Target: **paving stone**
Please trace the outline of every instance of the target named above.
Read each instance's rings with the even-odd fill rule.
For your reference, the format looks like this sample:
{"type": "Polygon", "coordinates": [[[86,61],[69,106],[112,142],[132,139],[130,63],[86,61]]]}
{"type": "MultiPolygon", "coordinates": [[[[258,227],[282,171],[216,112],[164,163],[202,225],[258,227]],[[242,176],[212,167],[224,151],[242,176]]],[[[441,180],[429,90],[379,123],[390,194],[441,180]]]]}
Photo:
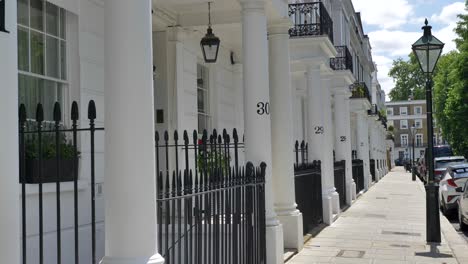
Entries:
{"type": "Polygon", "coordinates": [[[445,218],[441,218],[441,224],[443,232],[442,241],[439,245],[430,245],[426,244],[425,207],[425,190],[420,181],[411,182],[411,175],[400,170],[392,172],[370,188],[368,192],[361,195],[358,200],[331,225],[323,230],[315,237],[308,241],[303,250],[291,259],[288,264],[305,263],[309,264],[318,263],[410,264],[468,264],[468,244],[462,240],[445,218]],[[384,197],[387,199],[377,199],[377,197],[384,197]]]}

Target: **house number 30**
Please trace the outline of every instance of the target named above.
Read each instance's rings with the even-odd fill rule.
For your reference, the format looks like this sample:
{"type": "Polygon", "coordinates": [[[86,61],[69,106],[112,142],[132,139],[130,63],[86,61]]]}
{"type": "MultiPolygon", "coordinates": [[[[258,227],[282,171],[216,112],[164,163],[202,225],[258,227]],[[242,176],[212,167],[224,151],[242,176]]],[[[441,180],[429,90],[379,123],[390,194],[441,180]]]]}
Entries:
{"type": "Polygon", "coordinates": [[[262,115],[267,114],[265,115],[269,115],[270,112],[268,111],[270,110],[269,107],[269,102],[258,102],[257,105],[257,114],[262,115]]]}
{"type": "Polygon", "coordinates": [[[5,5],[6,0],[0,0],[0,31],[3,32],[8,33],[10,32],[6,30],[5,25],[5,5]]]}

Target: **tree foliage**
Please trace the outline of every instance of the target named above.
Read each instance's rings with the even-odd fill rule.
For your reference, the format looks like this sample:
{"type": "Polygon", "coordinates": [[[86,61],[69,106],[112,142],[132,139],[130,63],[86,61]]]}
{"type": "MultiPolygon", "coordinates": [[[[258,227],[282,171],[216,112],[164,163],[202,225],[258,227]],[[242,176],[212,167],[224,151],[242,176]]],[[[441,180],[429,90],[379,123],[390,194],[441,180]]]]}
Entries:
{"type": "MultiPolygon", "coordinates": [[[[442,133],[445,139],[450,143],[456,154],[463,155],[468,158],[468,15],[459,15],[459,20],[455,31],[458,37],[455,41],[457,46],[458,52],[452,52],[442,56],[438,64],[439,70],[434,78],[434,104],[436,117],[442,129],[442,133]]],[[[468,10],[468,0],[465,5],[468,10]]]]}
{"type": "Polygon", "coordinates": [[[411,53],[409,56],[410,58],[407,62],[401,58],[396,59],[398,60],[393,61],[393,65],[389,72],[389,76],[393,78],[395,82],[395,87],[390,91],[389,96],[391,101],[395,101],[408,100],[411,96],[413,100],[425,99],[425,82],[426,78],[424,74],[420,71],[420,67],[415,56],[411,53]]]}
{"type": "MultiPolygon", "coordinates": [[[[449,143],[456,154],[468,157],[468,15],[458,15],[459,20],[455,29],[457,35],[456,42],[457,50],[441,56],[434,73],[434,87],[433,91],[434,97],[434,108],[435,116],[442,131],[442,135],[449,143]]],[[[412,53],[409,60],[398,59],[393,62],[393,66],[389,72],[389,76],[394,78],[395,83],[395,87],[389,94],[391,100],[407,100],[412,93],[414,99],[425,99],[424,87],[426,78],[420,69],[415,57],[412,53]]],[[[468,0],[466,0],[465,9],[468,10],[468,0]]]]}

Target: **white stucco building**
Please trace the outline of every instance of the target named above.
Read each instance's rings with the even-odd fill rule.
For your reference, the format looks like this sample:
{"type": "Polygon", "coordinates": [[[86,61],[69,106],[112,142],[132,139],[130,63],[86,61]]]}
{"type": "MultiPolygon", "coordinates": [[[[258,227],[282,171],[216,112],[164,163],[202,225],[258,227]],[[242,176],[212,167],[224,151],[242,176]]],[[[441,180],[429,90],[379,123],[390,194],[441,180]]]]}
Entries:
{"type": "MultiPolygon", "coordinates": [[[[91,260],[91,192],[90,157],[92,152],[95,160],[96,261],[106,264],[164,263],[161,252],[157,252],[157,218],[155,204],[157,184],[155,162],[155,131],[236,130],[245,138],[241,161],[250,161],[256,166],[263,162],[267,164],[265,186],[266,255],[268,264],[282,263],[284,249],[301,250],[303,246],[303,218],[296,201],[294,175],[294,142],[305,140],[309,146],[309,160],[321,160],[321,198],[324,224],[331,224],[340,214],[340,197],[350,206],[356,197],[356,184],[353,179],[352,159],[363,160],[364,192],[372,185],[371,160],[375,160],[376,181],[388,172],[386,162],[385,122],[368,112],[375,103],[381,110],[386,97],[378,84],[376,67],[372,59],[370,40],[363,30],[360,14],[355,11],[351,0],[330,0],[315,2],[275,0],[216,0],[211,5],[212,30],[221,41],[216,63],[205,63],[200,45],[208,24],[208,1],[190,0],[2,0],[0,6],[5,5],[5,32],[0,30],[0,89],[3,95],[0,100],[0,116],[0,145],[5,151],[0,152],[0,235],[0,263],[21,263],[21,186],[19,182],[18,103],[25,103],[27,119],[35,119],[36,102],[44,105],[46,122],[52,120],[54,102],[61,102],[63,122],[69,128],[72,102],[77,101],[80,109],[79,123],[83,125],[90,123],[85,111],[90,100],[94,100],[97,108],[96,126],[106,129],[96,133],[94,152],[90,149],[90,138],[84,134],[78,139],[80,156],[78,183],[80,251],[74,254],[73,182],[61,183],[62,214],[62,263],[71,263],[77,254],[81,260],[91,260]],[[334,161],[345,160],[345,192],[340,194],[334,181],[334,161]]],[[[45,183],[42,192],[44,203],[44,263],[56,263],[56,211],[54,203],[57,195],[54,183],[45,183]]],[[[37,205],[39,190],[37,184],[28,184],[25,189],[27,220],[27,263],[40,263],[38,245],[39,234],[37,205]]]]}

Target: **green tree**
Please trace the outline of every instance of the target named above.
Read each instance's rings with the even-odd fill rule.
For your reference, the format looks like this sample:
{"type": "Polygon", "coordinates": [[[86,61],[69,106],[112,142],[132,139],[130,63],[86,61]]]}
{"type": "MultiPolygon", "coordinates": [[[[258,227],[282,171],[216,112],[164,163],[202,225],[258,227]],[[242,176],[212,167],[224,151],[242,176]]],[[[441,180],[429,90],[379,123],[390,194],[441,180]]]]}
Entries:
{"type": "Polygon", "coordinates": [[[389,76],[392,77],[395,82],[395,87],[390,91],[389,96],[391,101],[408,100],[412,94],[412,99],[417,100],[421,99],[425,99],[425,82],[426,78],[424,74],[420,71],[420,67],[415,56],[411,53],[407,62],[401,58],[393,61],[392,67],[389,72],[389,76]]]}
{"type": "MultiPolygon", "coordinates": [[[[458,37],[455,41],[459,52],[452,52],[442,56],[438,64],[438,71],[434,78],[434,98],[435,114],[442,129],[442,134],[452,147],[456,154],[463,155],[468,158],[468,62],[468,15],[459,15],[459,21],[455,30],[458,37]]],[[[465,5],[468,11],[468,0],[465,5]]]]}

